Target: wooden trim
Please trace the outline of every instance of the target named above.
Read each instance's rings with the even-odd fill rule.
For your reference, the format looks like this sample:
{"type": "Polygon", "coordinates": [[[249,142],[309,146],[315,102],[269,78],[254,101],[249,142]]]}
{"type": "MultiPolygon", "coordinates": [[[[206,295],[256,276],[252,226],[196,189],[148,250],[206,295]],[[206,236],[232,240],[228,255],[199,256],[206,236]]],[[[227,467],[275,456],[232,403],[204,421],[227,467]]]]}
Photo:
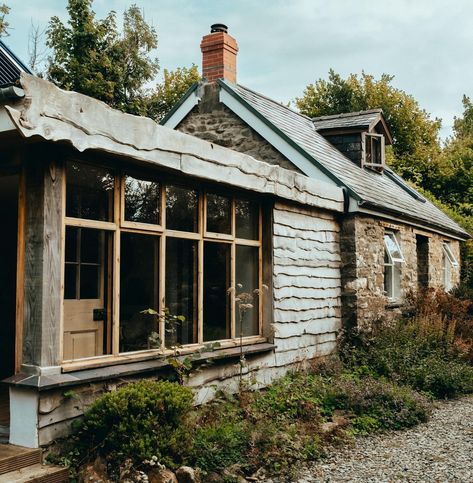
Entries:
{"type": "Polygon", "coordinates": [[[237,245],[250,246],[258,247],[261,245],[261,241],[260,240],[256,240],[242,239],[238,238],[234,240],[237,245]]]}
{"type": "MultiPolygon", "coordinates": [[[[197,315],[198,344],[203,344],[204,337],[203,332],[204,318],[203,314],[204,296],[204,278],[203,274],[204,262],[204,241],[201,237],[198,242],[198,282],[197,315]]],[[[200,191],[199,202],[199,212],[198,223],[199,233],[203,232],[205,225],[205,216],[206,206],[204,200],[205,194],[200,191]]]]}
{"type": "Polygon", "coordinates": [[[65,217],[64,221],[67,226],[72,226],[82,228],[101,229],[103,230],[114,231],[118,229],[118,224],[114,222],[107,222],[95,220],[81,219],[69,217],[65,217]]]}
{"type": "Polygon", "coordinates": [[[112,330],[110,334],[112,338],[111,345],[113,355],[118,355],[119,351],[120,333],[120,266],[121,244],[121,231],[115,228],[119,226],[122,207],[120,195],[120,179],[119,175],[115,174],[114,213],[114,224],[115,230],[113,236],[114,245],[112,253],[113,253],[113,273],[112,292],[113,296],[112,301],[112,330]]]}
{"type": "Polygon", "coordinates": [[[20,372],[22,362],[23,344],[24,301],[24,284],[25,262],[25,171],[23,167],[19,176],[18,207],[17,245],[17,260],[16,283],[16,317],[15,340],[15,373],[20,372]]]}
{"type": "Polygon", "coordinates": [[[164,230],[163,229],[161,225],[150,224],[146,223],[138,222],[125,221],[123,217],[120,226],[123,228],[135,229],[143,231],[152,232],[156,232],[160,233],[164,230]]]}
{"type": "MultiPolygon", "coordinates": [[[[70,360],[64,361],[61,367],[62,372],[70,372],[90,368],[94,368],[137,361],[141,361],[158,358],[163,358],[174,355],[174,351],[170,349],[165,350],[155,349],[150,350],[124,353],[117,355],[98,356],[90,358],[86,358],[79,360],[70,360]]],[[[189,344],[179,349],[179,355],[183,355],[190,354],[205,347],[205,344],[189,344]]],[[[255,344],[268,342],[266,338],[259,336],[243,337],[243,346],[246,346],[255,344]]],[[[220,344],[219,348],[224,349],[236,347],[240,346],[240,341],[224,339],[219,341],[211,341],[220,344]]]]}
{"type": "Polygon", "coordinates": [[[66,169],[66,163],[63,163],[62,195],[61,218],[62,222],[61,231],[61,283],[61,289],[60,294],[61,300],[59,328],[60,326],[59,353],[59,360],[62,361],[64,354],[64,297],[65,275],[65,243],[66,225],[64,221],[66,217],[66,190],[67,186],[66,169]]]}
{"type": "Polygon", "coordinates": [[[165,347],[165,341],[166,337],[165,326],[165,321],[164,316],[166,305],[165,295],[166,285],[166,237],[163,233],[160,238],[159,246],[158,263],[159,276],[158,285],[158,311],[161,316],[159,320],[159,330],[161,341],[161,346],[164,351],[165,347]]]}
{"type": "Polygon", "coordinates": [[[184,239],[199,240],[201,239],[201,235],[198,233],[187,232],[183,232],[175,230],[167,230],[165,231],[166,237],[180,238],[184,239]]]}

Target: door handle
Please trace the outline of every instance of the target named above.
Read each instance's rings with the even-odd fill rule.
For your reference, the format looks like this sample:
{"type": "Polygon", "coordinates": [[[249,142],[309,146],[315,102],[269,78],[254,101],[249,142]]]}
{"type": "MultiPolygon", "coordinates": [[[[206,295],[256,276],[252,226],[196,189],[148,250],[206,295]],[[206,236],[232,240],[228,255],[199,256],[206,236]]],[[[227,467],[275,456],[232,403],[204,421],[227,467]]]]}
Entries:
{"type": "Polygon", "coordinates": [[[107,314],[105,309],[93,309],[93,321],[105,321],[107,317],[107,314]]]}

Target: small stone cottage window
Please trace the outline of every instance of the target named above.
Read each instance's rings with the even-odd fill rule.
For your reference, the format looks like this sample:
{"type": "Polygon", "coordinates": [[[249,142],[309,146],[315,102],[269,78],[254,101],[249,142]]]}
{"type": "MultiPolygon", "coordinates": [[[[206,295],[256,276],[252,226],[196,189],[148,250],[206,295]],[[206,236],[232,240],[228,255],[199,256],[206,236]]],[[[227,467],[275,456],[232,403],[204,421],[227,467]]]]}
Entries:
{"type": "Polygon", "coordinates": [[[443,284],[445,291],[449,291],[453,288],[452,277],[452,270],[459,266],[458,262],[452,251],[449,243],[445,242],[443,245],[443,259],[442,263],[443,275],[443,284]]]}
{"type": "Polygon", "coordinates": [[[384,236],[384,289],[385,293],[391,301],[395,301],[399,300],[401,293],[401,265],[404,261],[404,259],[397,236],[394,232],[386,232],[384,236]]]}
{"type": "Polygon", "coordinates": [[[127,170],[123,173],[78,162],[67,162],[65,229],[63,347],[63,361],[126,354],[165,349],[176,345],[197,347],[207,342],[230,343],[241,336],[250,344],[261,336],[262,305],[259,295],[262,291],[262,217],[260,204],[253,198],[215,190],[208,190],[205,186],[180,184],[173,178],[127,170]],[[252,308],[239,317],[237,295],[242,292],[254,294],[252,308]],[[166,311],[182,318],[172,329],[146,309],[152,309],[162,314],[166,311]]]}
{"type": "Polygon", "coordinates": [[[379,134],[371,133],[363,133],[364,155],[363,166],[379,170],[383,169],[385,165],[385,143],[384,136],[379,134]]]}

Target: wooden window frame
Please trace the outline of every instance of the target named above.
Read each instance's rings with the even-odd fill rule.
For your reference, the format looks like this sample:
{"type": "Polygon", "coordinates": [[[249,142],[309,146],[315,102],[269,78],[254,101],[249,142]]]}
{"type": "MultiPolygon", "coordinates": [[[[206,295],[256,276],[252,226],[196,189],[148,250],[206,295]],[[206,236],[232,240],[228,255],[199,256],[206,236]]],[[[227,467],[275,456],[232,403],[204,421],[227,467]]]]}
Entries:
{"type": "MultiPolygon", "coordinates": [[[[385,154],[385,140],[384,135],[375,133],[367,132],[362,133],[363,152],[362,163],[362,167],[365,167],[376,170],[383,171],[386,165],[385,154]],[[367,162],[366,158],[367,152],[367,142],[371,143],[373,138],[378,138],[381,142],[381,162],[379,163],[367,162]]],[[[373,152],[372,146],[370,146],[371,152],[373,152]]]]}
{"type": "MultiPolygon", "coordinates": [[[[258,248],[258,289],[259,293],[258,308],[258,334],[242,338],[242,344],[247,345],[268,341],[263,335],[264,296],[263,271],[263,209],[261,200],[257,200],[258,205],[258,240],[236,238],[236,199],[256,200],[254,196],[236,191],[223,194],[231,199],[231,234],[206,232],[207,192],[219,194],[221,190],[212,185],[189,182],[185,183],[180,180],[170,179],[165,175],[156,172],[147,174],[145,170],[129,169],[117,169],[105,165],[115,177],[113,208],[113,221],[108,222],[75,218],[66,216],[66,191],[67,181],[64,175],[62,262],[61,297],[64,301],[65,239],[65,231],[67,226],[105,230],[112,233],[113,245],[112,254],[111,307],[112,319],[109,337],[110,354],[74,360],[63,360],[63,312],[61,316],[61,352],[62,370],[66,372],[88,367],[96,367],[134,360],[142,360],[172,354],[173,350],[165,348],[164,321],[160,321],[160,337],[163,345],[158,349],[149,349],[124,353],[119,351],[120,323],[120,241],[121,233],[136,233],[160,237],[159,272],[159,302],[158,313],[163,314],[165,309],[166,257],[166,237],[194,240],[197,242],[197,330],[198,338],[197,343],[184,345],[180,350],[181,354],[191,353],[210,343],[219,343],[221,348],[228,348],[240,345],[240,340],[236,332],[236,289],[235,285],[236,265],[236,247],[240,245],[258,248]],[[204,245],[206,241],[231,244],[230,275],[230,308],[231,338],[215,341],[203,341],[203,292],[204,282],[203,263],[204,245]],[[125,221],[125,175],[139,176],[141,171],[144,178],[150,177],[160,183],[160,225],[125,221]],[[168,185],[188,187],[198,192],[198,223],[197,232],[166,230],[166,189],[168,185]]],[[[88,165],[87,161],[71,159],[67,161],[88,165]]]]}

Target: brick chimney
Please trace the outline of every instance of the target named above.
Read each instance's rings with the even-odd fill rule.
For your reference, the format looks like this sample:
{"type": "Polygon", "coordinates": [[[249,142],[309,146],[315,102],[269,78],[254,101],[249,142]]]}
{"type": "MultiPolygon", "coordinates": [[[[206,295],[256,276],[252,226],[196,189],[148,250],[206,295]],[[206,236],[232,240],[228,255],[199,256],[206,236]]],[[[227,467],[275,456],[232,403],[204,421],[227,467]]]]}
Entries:
{"type": "Polygon", "coordinates": [[[202,60],[202,75],[210,84],[221,78],[236,83],[236,64],[238,48],[236,40],[228,34],[228,29],[226,25],[220,24],[213,24],[211,27],[211,33],[203,37],[201,42],[202,60]]]}

